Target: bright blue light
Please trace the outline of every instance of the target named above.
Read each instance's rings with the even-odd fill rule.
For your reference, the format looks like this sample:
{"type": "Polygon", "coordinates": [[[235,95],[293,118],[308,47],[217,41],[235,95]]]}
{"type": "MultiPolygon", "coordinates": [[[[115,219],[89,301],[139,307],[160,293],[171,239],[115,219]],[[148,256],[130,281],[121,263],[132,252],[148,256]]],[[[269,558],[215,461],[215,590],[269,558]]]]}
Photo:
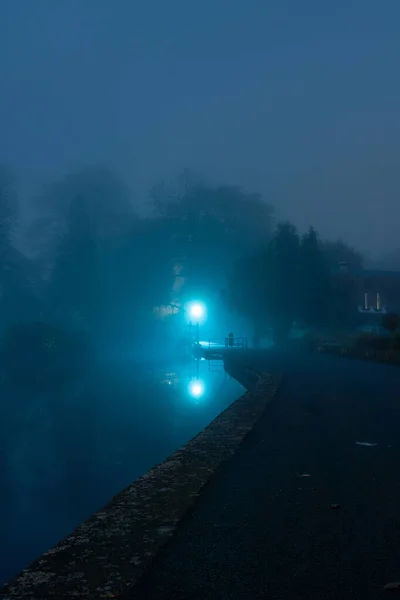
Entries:
{"type": "Polygon", "coordinates": [[[200,302],[191,302],[191,303],[187,305],[187,311],[189,316],[191,320],[197,323],[200,322],[204,321],[206,316],[206,308],[204,304],[200,302]]]}
{"type": "Polygon", "coordinates": [[[202,318],[204,314],[204,311],[203,306],[200,305],[200,304],[196,304],[191,307],[191,316],[195,319],[197,320],[202,318]]]}
{"type": "Polygon", "coordinates": [[[199,380],[193,380],[189,382],[189,384],[188,389],[189,393],[192,398],[197,399],[201,398],[204,394],[205,390],[205,385],[203,381],[199,380]]]}

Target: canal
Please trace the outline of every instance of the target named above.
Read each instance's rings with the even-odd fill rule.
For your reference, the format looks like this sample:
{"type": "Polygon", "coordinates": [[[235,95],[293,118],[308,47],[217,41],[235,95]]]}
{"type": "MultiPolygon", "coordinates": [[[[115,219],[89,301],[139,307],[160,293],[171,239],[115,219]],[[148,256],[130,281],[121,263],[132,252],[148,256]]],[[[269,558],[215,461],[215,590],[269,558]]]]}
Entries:
{"type": "Polygon", "coordinates": [[[201,360],[178,364],[155,365],[126,362],[105,362],[98,366],[92,376],[72,389],[37,395],[13,389],[2,389],[0,409],[0,448],[1,452],[0,487],[0,543],[3,550],[0,565],[0,585],[9,580],[30,562],[72,531],[77,525],[106,504],[113,496],[191,439],[244,392],[244,387],[226,374],[221,363],[201,360]]]}

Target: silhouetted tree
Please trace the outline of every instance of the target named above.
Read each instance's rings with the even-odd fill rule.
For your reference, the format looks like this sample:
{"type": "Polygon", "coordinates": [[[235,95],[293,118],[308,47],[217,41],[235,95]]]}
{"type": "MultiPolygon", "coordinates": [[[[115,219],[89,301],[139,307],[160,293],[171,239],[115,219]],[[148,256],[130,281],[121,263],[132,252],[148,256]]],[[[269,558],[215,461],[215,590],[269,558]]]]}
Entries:
{"type": "Polygon", "coordinates": [[[11,170],[4,166],[0,166],[0,331],[13,321],[20,320],[25,321],[38,316],[40,308],[40,296],[42,289],[40,278],[34,267],[30,262],[14,245],[19,212],[15,178],[11,170]]]}
{"type": "Polygon", "coordinates": [[[93,231],[98,237],[107,237],[128,227],[133,214],[129,191],[126,185],[110,170],[101,166],[85,168],[67,175],[63,179],[44,186],[41,192],[34,200],[36,208],[46,215],[63,222],[67,220],[71,206],[77,197],[85,197],[86,209],[91,219],[93,231]]]}
{"type": "Polygon", "coordinates": [[[171,293],[174,280],[173,272],[174,260],[171,237],[162,219],[144,219],[134,225],[132,229],[130,243],[130,251],[135,258],[136,272],[136,291],[137,305],[145,311],[162,304],[168,304],[171,299],[171,293]]]}
{"type": "Polygon", "coordinates": [[[69,215],[72,204],[77,197],[85,198],[87,212],[91,221],[92,232],[99,245],[113,243],[114,239],[127,234],[135,217],[128,188],[115,174],[105,167],[88,167],[66,175],[63,179],[44,186],[41,191],[33,200],[35,213],[40,215],[29,227],[26,233],[26,239],[31,254],[45,275],[49,274],[54,263],[60,237],[64,237],[68,230],[69,215]]]}
{"type": "Polygon", "coordinates": [[[183,263],[185,271],[186,290],[189,295],[199,293],[203,290],[219,289],[221,281],[237,259],[244,255],[252,252],[271,235],[272,208],[257,194],[247,194],[237,187],[231,186],[209,186],[189,173],[185,174],[176,190],[171,191],[165,184],[160,183],[153,188],[151,195],[154,206],[158,215],[162,216],[170,233],[172,244],[171,249],[178,262],[183,263]]]}
{"type": "Polygon", "coordinates": [[[302,236],[300,246],[300,292],[299,301],[301,308],[301,317],[308,326],[321,326],[326,325],[329,321],[331,316],[332,286],[331,275],[326,257],[323,251],[322,245],[315,229],[311,226],[307,233],[302,236]]]}
{"type": "Polygon", "coordinates": [[[265,330],[267,322],[272,328],[276,343],[282,343],[287,337],[294,321],[298,316],[301,310],[299,298],[300,282],[300,258],[299,237],[295,227],[288,222],[278,224],[275,234],[267,245],[245,259],[238,262],[229,280],[224,296],[228,306],[245,316],[251,321],[254,327],[254,342],[257,347],[260,338],[265,330]]]}
{"type": "Polygon", "coordinates": [[[78,197],[72,202],[69,212],[67,223],[67,233],[62,239],[59,245],[57,256],[50,283],[50,302],[53,310],[65,315],[77,314],[91,330],[96,326],[100,299],[98,253],[91,220],[89,216],[85,199],[78,197]]]}
{"type": "Polygon", "coordinates": [[[278,223],[275,234],[269,244],[267,250],[267,280],[266,303],[274,334],[275,342],[280,343],[286,340],[293,323],[301,312],[300,299],[300,241],[296,228],[289,222],[278,223]]]}
{"type": "Polygon", "coordinates": [[[171,293],[174,279],[173,270],[173,256],[171,250],[171,240],[163,219],[150,218],[135,221],[131,226],[129,234],[120,239],[120,244],[101,252],[102,276],[102,319],[107,335],[111,335],[121,339],[125,336],[132,340],[139,321],[148,324],[154,308],[171,302],[171,293]]]}
{"type": "Polygon", "coordinates": [[[332,289],[332,305],[331,320],[330,324],[334,327],[347,329],[359,324],[360,320],[360,316],[357,309],[360,299],[360,289],[358,276],[349,271],[331,273],[332,289]]]}
{"type": "Polygon", "coordinates": [[[222,297],[228,309],[239,314],[251,323],[253,330],[253,345],[258,348],[260,340],[266,329],[268,320],[268,315],[266,299],[266,276],[267,268],[265,251],[259,251],[252,255],[239,259],[235,264],[227,279],[226,287],[222,291],[222,297]]]}

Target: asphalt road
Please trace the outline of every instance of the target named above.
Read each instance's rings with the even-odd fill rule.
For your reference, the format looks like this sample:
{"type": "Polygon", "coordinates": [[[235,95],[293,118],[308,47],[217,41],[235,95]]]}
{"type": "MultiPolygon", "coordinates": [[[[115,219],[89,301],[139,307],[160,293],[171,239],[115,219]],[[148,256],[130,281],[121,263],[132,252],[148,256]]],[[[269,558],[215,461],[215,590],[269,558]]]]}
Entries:
{"type": "Polygon", "coordinates": [[[221,468],[207,486],[191,513],[183,520],[177,533],[161,553],[139,584],[127,597],[137,600],[152,599],[206,600],[211,599],[247,599],[292,600],[307,599],[364,600],[388,597],[391,592],[382,590],[385,584],[400,580],[400,370],[393,367],[326,356],[300,356],[265,352],[251,356],[251,364],[284,371],[284,381],[276,399],[267,409],[234,457],[221,468]],[[356,442],[373,443],[377,446],[362,446],[356,442]]]}

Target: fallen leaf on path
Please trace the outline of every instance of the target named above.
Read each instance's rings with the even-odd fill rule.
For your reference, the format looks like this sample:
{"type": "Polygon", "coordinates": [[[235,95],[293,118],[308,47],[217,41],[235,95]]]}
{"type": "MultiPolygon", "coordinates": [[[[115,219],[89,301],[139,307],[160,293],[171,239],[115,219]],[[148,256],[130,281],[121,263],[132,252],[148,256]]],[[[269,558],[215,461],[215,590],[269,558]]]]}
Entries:
{"type": "Polygon", "coordinates": [[[376,447],[378,445],[377,443],[363,442],[356,442],[357,445],[371,447],[376,447]]]}
{"type": "Polygon", "coordinates": [[[340,508],[340,504],[338,504],[332,503],[334,504],[330,504],[330,508],[333,509],[338,509],[340,508]]]}
{"type": "Polygon", "coordinates": [[[400,593],[400,582],[393,582],[389,583],[384,586],[384,590],[391,591],[399,591],[400,593]]]}

